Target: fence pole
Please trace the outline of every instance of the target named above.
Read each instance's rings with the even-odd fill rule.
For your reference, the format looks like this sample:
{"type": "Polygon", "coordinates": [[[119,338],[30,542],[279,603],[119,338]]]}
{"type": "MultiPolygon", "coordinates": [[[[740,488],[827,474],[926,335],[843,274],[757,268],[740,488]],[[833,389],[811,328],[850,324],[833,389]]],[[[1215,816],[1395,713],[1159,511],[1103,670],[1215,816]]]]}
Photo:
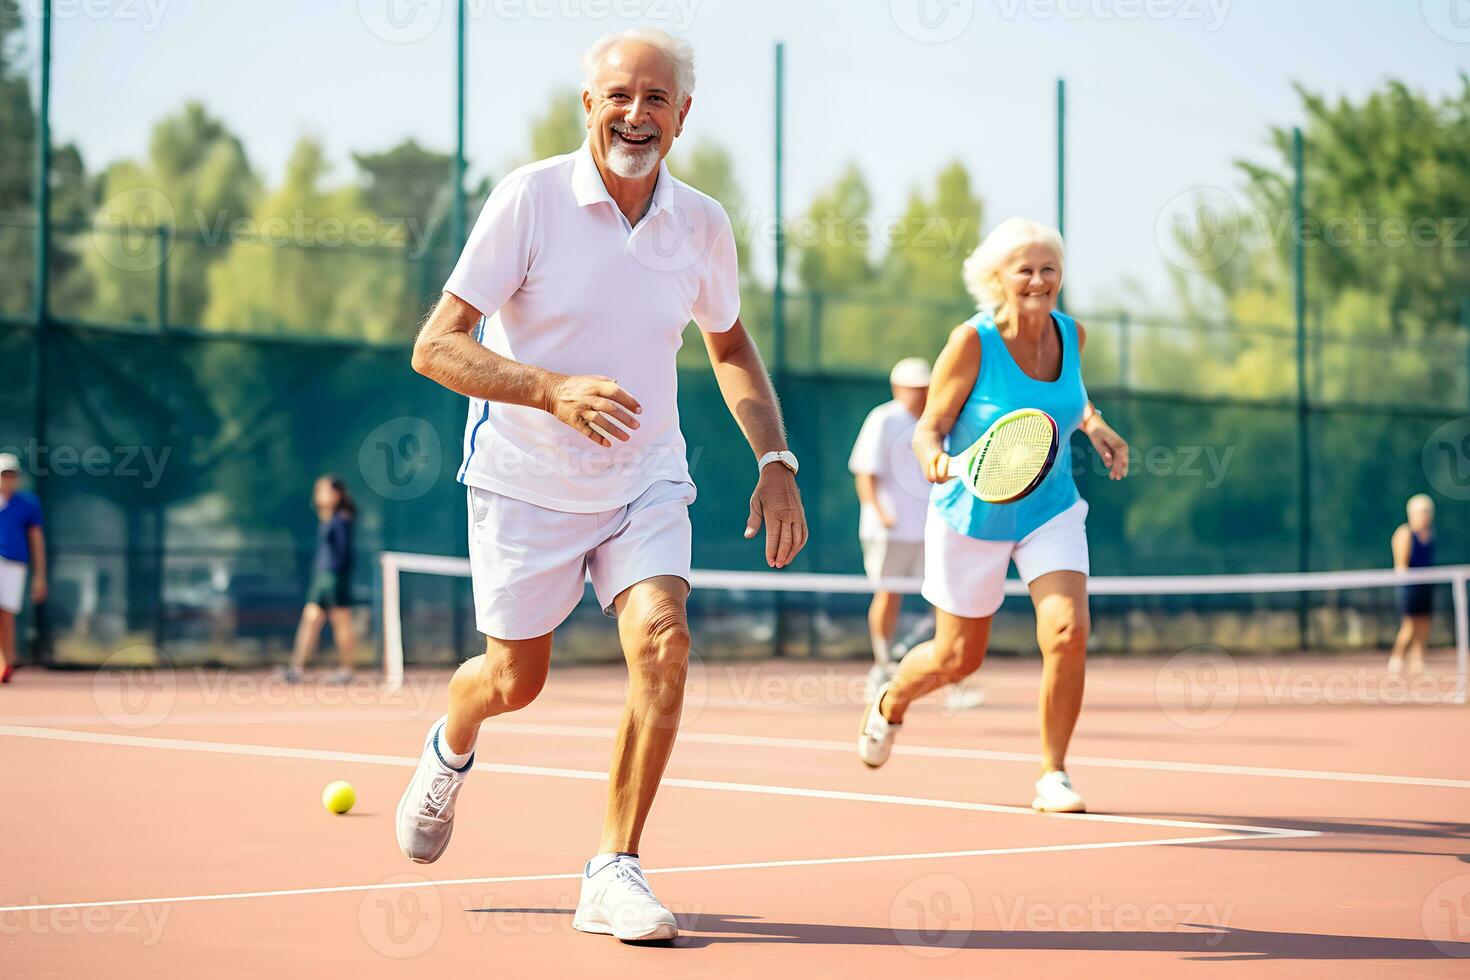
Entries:
{"type": "MultiPolygon", "coordinates": [[[[1306,345],[1305,193],[1304,140],[1300,127],[1293,130],[1294,183],[1292,199],[1294,240],[1293,255],[1294,306],[1296,329],[1297,416],[1298,470],[1298,570],[1305,573],[1310,567],[1311,533],[1311,498],[1310,437],[1306,345]]],[[[1306,600],[1304,595],[1299,606],[1299,625],[1302,648],[1306,648],[1308,640],[1308,620],[1306,600]]]]}
{"type": "MultiPolygon", "coordinates": [[[[1066,79],[1058,78],[1056,93],[1057,106],[1056,110],[1057,130],[1056,136],[1057,146],[1057,164],[1056,183],[1057,205],[1057,228],[1065,240],[1066,234],[1066,79]]],[[[1058,306],[1065,310],[1065,286],[1059,291],[1058,306]]]]}
{"type": "Polygon", "coordinates": [[[453,168],[453,211],[451,225],[455,255],[462,249],[467,239],[467,227],[465,179],[467,167],[465,146],[466,92],[466,0],[458,0],[458,9],[456,41],[456,147],[453,168]]]}
{"type": "Polygon", "coordinates": [[[167,332],[169,325],[169,298],[168,261],[170,250],[170,229],[165,226],[157,226],[154,231],[156,246],[158,250],[158,261],[156,309],[157,321],[161,332],[167,332]]]}
{"type": "Polygon", "coordinates": [[[1461,572],[1455,575],[1452,586],[1455,615],[1455,634],[1457,658],[1456,682],[1453,701],[1457,704],[1467,704],[1467,679],[1470,679],[1470,610],[1467,610],[1467,575],[1461,572]]]}
{"type": "MultiPolygon", "coordinates": [[[[51,120],[52,0],[43,0],[39,7],[41,34],[39,61],[39,94],[36,133],[34,188],[36,222],[34,242],[33,327],[32,377],[33,389],[33,423],[36,444],[44,451],[48,437],[48,410],[45,387],[49,320],[49,284],[51,269],[51,120]]],[[[32,609],[32,628],[42,664],[51,661],[44,606],[32,609]]],[[[48,482],[39,467],[32,475],[32,487],[44,510],[48,504],[48,482]]],[[[52,570],[51,579],[55,581],[56,556],[55,535],[48,538],[48,568],[52,570]]]]}
{"type": "MultiPolygon", "coordinates": [[[[784,395],[786,366],[785,290],[784,284],[786,244],[784,226],[784,182],[783,163],[784,141],[784,44],[779,42],[775,45],[774,62],[774,149],[775,269],[773,288],[773,347],[772,358],[773,380],[778,399],[784,395]]],[[[784,655],[785,612],[783,596],[779,593],[774,596],[774,638],[773,655],[779,657],[784,655]]]]}

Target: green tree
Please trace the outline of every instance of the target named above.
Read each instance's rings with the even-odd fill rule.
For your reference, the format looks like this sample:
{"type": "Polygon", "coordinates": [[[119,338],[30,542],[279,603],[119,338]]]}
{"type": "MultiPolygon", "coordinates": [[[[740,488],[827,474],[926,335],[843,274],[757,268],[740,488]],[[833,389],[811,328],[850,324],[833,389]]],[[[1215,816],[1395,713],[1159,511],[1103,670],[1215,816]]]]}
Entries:
{"type": "Polygon", "coordinates": [[[362,190],[352,186],[331,190],[321,185],[329,167],[320,146],[310,139],[299,142],[289,163],[282,186],[263,197],[250,218],[251,235],[232,244],[228,257],[209,271],[209,302],[204,315],[205,327],[266,333],[295,332],[376,340],[406,337],[414,324],[402,322],[397,314],[405,284],[403,274],[385,274],[385,270],[403,270],[406,240],[401,227],[385,226],[367,205],[362,190]]]}
{"type": "Polygon", "coordinates": [[[146,162],[121,161],[108,168],[101,181],[101,204],[96,213],[85,262],[96,288],[93,316],[111,322],[150,321],[157,315],[156,285],[158,264],[167,256],[169,289],[168,312],[171,323],[200,324],[209,298],[210,270],[227,256],[235,223],[246,216],[260,189],[240,141],[195,101],[158,123],[153,130],[146,162]]]}
{"type": "Polygon", "coordinates": [[[531,162],[571,152],[577,149],[586,138],[586,116],[580,100],[580,89],[563,88],[553,92],[545,110],[532,124],[531,141],[531,162]]]}

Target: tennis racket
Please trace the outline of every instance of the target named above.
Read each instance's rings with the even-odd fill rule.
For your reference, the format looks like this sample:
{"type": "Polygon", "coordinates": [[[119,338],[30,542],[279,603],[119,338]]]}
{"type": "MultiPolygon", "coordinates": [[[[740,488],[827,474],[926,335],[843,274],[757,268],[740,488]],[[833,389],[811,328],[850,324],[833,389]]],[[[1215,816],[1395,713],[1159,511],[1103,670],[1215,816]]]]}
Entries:
{"type": "Polygon", "coordinates": [[[948,475],[961,479],[966,488],[983,501],[994,504],[1009,503],[1022,499],[1036,489],[1051,469],[1058,451],[1058,428],[1051,416],[1037,409],[1020,409],[1008,413],[995,420],[981,438],[959,455],[948,459],[948,475]]]}

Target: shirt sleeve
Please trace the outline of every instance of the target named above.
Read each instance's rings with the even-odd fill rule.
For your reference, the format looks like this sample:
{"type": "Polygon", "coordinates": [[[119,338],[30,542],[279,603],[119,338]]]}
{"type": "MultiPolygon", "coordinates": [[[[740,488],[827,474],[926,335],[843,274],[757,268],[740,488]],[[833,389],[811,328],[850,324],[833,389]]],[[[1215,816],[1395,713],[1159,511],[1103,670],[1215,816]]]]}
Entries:
{"type": "Polygon", "coordinates": [[[710,199],[706,204],[712,232],[709,252],[705,259],[700,280],[700,289],[692,310],[693,318],[700,329],[707,333],[722,333],[731,329],[740,313],[739,276],[736,245],[730,220],[722,207],[710,199]]]}
{"type": "Polygon", "coordinates": [[[881,473],[883,456],[882,437],[882,420],[879,413],[875,408],[865,419],[851,453],[848,464],[849,471],[855,475],[877,475],[881,473]]]}
{"type": "Polygon", "coordinates": [[[487,317],[496,312],[524,283],[532,261],[534,229],[534,210],[529,188],[524,178],[512,175],[496,186],[482,210],[454,269],[443,289],[467,302],[487,317]]]}

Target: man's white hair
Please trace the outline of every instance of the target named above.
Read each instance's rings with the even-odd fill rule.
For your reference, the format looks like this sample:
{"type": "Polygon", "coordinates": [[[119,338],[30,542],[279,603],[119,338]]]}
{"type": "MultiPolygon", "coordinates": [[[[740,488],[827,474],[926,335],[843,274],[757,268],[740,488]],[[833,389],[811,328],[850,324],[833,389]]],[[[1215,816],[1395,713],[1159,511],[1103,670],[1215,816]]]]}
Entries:
{"type": "Polygon", "coordinates": [[[1407,512],[1411,515],[1417,510],[1425,510],[1432,514],[1435,510],[1435,505],[1431,496],[1421,493],[1413,496],[1408,500],[1406,508],[1407,512]]]}
{"type": "Polygon", "coordinates": [[[1003,222],[992,230],[964,262],[962,269],[963,282],[981,310],[995,314],[1005,303],[1005,291],[998,279],[999,270],[1017,249],[1032,243],[1042,243],[1056,250],[1059,261],[1064,263],[1064,244],[1060,233],[1054,228],[1025,218],[1013,217],[1003,222]]]}
{"type": "Polygon", "coordinates": [[[667,55],[674,63],[677,101],[681,102],[692,95],[695,87],[695,60],[693,48],[689,43],[660,29],[651,27],[638,27],[603,36],[586,49],[581,56],[580,63],[584,72],[586,89],[592,90],[607,53],[617,44],[628,41],[636,41],[655,47],[667,55]]]}

